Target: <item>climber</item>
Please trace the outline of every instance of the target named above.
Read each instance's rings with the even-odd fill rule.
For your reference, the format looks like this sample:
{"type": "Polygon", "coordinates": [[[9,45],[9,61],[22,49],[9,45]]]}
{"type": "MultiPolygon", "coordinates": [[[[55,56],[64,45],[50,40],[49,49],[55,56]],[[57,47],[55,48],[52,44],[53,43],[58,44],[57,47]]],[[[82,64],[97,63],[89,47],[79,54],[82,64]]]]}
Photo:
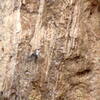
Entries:
{"type": "Polygon", "coordinates": [[[38,49],[34,50],[34,51],[29,57],[29,61],[35,60],[33,61],[36,63],[40,53],[40,49],[38,49]]]}
{"type": "Polygon", "coordinates": [[[33,57],[35,62],[36,63],[40,53],[40,49],[36,49],[31,55],[32,59],[33,57]]]}

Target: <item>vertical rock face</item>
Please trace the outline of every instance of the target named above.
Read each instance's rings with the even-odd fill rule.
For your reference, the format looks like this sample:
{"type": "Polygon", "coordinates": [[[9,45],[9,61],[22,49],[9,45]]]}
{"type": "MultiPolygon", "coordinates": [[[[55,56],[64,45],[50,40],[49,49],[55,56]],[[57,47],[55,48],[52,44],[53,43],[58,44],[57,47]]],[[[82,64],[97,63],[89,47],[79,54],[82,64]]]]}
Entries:
{"type": "Polygon", "coordinates": [[[100,100],[100,80],[99,82],[100,76],[100,29],[99,31],[100,25],[100,4],[99,0],[0,0],[0,59],[0,92],[1,90],[0,98],[6,97],[10,100],[100,100]],[[38,48],[40,53],[34,53],[38,48]]]}
{"type": "Polygon", "coordinates": [[[21,31],[20,16],[20,8],[21,2],[18,0],[16,1],[12,0],[0,0],[0,91],[4,91],[6,96],[9,94],[8,91],[11,86],[11,85],[13,81],[14,72],[17,64],[16,56],[17,54],[17,48],[19,39],[18,35],[21,31]]]}

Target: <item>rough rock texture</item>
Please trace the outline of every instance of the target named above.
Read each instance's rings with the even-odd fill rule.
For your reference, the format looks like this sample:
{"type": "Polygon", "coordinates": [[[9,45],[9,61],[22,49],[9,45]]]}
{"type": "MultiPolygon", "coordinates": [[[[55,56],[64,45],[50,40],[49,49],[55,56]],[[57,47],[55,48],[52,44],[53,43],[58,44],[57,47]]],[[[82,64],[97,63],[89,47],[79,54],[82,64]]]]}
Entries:
{"type": "Polygon", "coordinates": [[[0,0],[0,92],[1,90],[0,96],[0,100],[6,99],[7,100],[100,100],[100,0],[0,0]],[[36,61],[32,55],[35,49],[40,49],[40,53],[36,61]]]}

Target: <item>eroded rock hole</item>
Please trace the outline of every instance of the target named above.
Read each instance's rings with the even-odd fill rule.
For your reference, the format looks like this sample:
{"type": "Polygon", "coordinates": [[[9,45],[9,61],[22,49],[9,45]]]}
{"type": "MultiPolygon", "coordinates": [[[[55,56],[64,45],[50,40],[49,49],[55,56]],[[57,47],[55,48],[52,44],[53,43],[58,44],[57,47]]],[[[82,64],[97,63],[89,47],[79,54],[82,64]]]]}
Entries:
{"type": "Polygon", "coordinates": [[[86,69],[82,71],[77,72],[76,75],[81,76],[88,74],[92,71],[92,70],[88,68],[89,69],[86,69]]]}

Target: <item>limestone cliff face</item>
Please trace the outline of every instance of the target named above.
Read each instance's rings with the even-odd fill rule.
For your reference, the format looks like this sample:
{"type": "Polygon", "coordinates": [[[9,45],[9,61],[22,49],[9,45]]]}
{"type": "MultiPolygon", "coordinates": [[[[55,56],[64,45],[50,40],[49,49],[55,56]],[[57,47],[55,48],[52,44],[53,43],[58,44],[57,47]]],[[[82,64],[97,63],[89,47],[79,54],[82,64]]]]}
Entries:
{"type": "Polygon", "coordinates": [[[0,98],[5,97],[9,100],[100,100],[100,58],[100,0],[0,0],[0,89],[1,93],[0,94],[0,98]],[[32,55],[36,49],[40,49],[40,53],[36,59],[32,55]]]}

